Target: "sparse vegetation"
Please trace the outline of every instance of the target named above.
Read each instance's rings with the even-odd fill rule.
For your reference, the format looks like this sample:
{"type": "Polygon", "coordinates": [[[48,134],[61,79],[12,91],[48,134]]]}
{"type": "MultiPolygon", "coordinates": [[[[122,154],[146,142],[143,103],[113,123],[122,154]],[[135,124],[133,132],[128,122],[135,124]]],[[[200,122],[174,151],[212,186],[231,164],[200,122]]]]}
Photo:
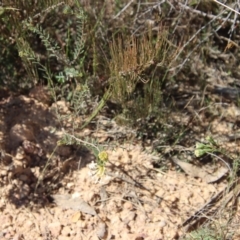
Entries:
{"type": "MultiPolygon", "coordinates": [[[[172,0],[160,1],[89,1],[69,0],[25,1],[3,0],[0,5],[0,103],[3,108],[0,116],[1,158],[0,186],[11,185],[6,196],[11,203],[23,204],[17,185],[30,190],[24,195],[24,200],[33,191],[32,203],[37,204],[40,196],[48,197],[60,191],[61,181],[67,181],[66,177],[89,165],[90,176],[83,172],[83,183],[90,184],[92,175],[96,175],[99,181],[92,183],[96,189],[101,188],[101,193],[94,192],[91,199],[86,197],[94,207],[99,207],[101,202],[107,202],[109,198],[104,195],[109,186],[121,195],[120,209],[124,202],[130,202],[134,205],[127,211],[136,215],[128,221],[122,214],[119,219],[125,221],[130,232],[125,239],[161,239],[238,239],[239,234],[232,220],[237,214],[237,200],[239,193],[239,119],[239,37],[239,1],[228,0],[224,2],[215,0],[177,1],[172,0]],[[173,216],[178,211],[197,200],[185,190],[175,198],[176,190],[163,190],[165,185],[155,186],[157,181],[162,181],[163,175],[170,181],[166,174],[177,169],[193,179],[197,178],[208,183],[205,188],[215,183],[214,197],[206,196],[204,191],[195,194],[204,195],[198,203],[183,213],[184,220],[173,216]],[[150,231],[135,232],[132,224],[140,215],[138,208],[143,210],[148,219],[156,219],[151,224],[158,224],[150,231]],[[154,212],[164,208],[171,209],[169,221],[152,216],[146,206],[150,202],[151,207],[156,205],[154,212]],[[128,150],[125,143],[141,145],[144,151],[150,151],[151,157],[134,156],[134,149],[128,150]],[[140,195],[133,190],[123,194],[119,190],[124,182],[140,189],[140,195]],[[10,172],[4,170],[10,163],[14,166],[10,172]],[[86,157],[89,152],[95,157],[90,160],[86,157]],[[173,222],[177,229],[168,232],[168,227],[173,229],[173,222]],[[224,169],[221,173],[216,174],[217,170],[224,169]],[[159,227],[162,231],[154,232],[159,227]],[[113,180],[105,180],[110,176],[113,180]],[[169,207],[165,202],[170,202],[169,207]]],[[[69,193],[75,190],[62,187],[69,193]]],[[[89,210],[91,215],[97,215],[96,211],[89,210]]],[[[102,235],[99,239],[113,239],[102,235]]],[[[52,236],[43,239],[56,239],[52,236]]],[[[157,215],[165,216],[163,211],[157,215]]],[[[116,232],[113,238],[119,238],[116,232]]]]}

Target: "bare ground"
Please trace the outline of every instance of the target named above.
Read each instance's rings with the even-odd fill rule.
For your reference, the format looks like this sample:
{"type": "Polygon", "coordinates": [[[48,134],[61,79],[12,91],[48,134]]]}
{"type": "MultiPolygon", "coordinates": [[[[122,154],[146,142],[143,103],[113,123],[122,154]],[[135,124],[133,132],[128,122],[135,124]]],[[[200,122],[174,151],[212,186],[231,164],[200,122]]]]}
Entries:
{"type": "MultiPolygon", "coordinates": [[[[89,136],[97,138],[103,144],[109,137],[113,140],[107,149],[109,160],[105,176],[98,180],[90,163],[95,160],[93,155],[82,146],[62,145],[55,149],[63,134],[63,128],[67,130],[68,124],[66,120],[62,126],[56,118],[56,109],[60,112],[69,112],[68,105],[63,101],[52,104],[48,101],[47,93],[42,87],[34,89],[28,96],[14,96],[2,91],[1,104],[0,132],[1,140],[1,170],[0,174],[1,194],[0,239],[138,239],[179,239],[201,219],[203,215],[208,215],[203,206],[214,205],[218,210],[213,219],[218,219],[219,226],[228,226],[229,239],[238,239],[239,233],[231,228],[236,229],[239,222],[237,217],[240,213],[236,212],[230,226],[226,212],[227,204],[219,203],[215,196],[222,195],[222,200],[226,199],[228,182],[226,177],[222,176],[209,183],[204,178],[191,176],[184,167],[185,172],[179,171],[173,159],[162,156],[153,151],[152,147],[142,147],[140,141],[134,140],[133,130],[119,126],[113,121],[109,121],[103,116],[97,117],[100,127],[95,130],[86,129],[78,133],[84,137],[89,136]],[[133,140],[119,144],[117,134],[129,136],[133,140]],[[165,161],[165,168],[156,168],[156,162],[165,161]],[[226,206],[220,213],[220,206],[226,206]]],[[[210,133],[231,152],[238,152],[237,136],[233,142],[230,137],[235,136],[234,124],[238,123],[239,111],[234,103],[210,106],[207,109],[212,112],[209,131],[196,136],[200,139],[210,133]]],[[[189,138],[194,138],[199,129],[206,125],[207,118],[206,111],[192,112],[190,103],[187,109],[197,116],[198,125],[191,124],[194,132],[189,138]]],[[[173,113],[172,120],[189,123],[190,115],[183,114],[177,116],[173,113]]],[[[185,147],[175,146],[173,150],[169,145],[164,152],[178,151],[183,152],[189,150],[185,147]]],[[[81,122],[81,118],[74,120],[81,122]]],[[[195,151],[192,145],[191,151],[195,151]]]]}

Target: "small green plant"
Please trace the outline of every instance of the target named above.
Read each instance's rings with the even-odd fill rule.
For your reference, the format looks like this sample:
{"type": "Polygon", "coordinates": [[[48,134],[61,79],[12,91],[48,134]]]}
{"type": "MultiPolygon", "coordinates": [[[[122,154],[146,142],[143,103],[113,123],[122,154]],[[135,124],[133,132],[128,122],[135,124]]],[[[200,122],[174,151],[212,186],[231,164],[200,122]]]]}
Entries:
{"type": "Polygon", "coordinates": [[[196,147],[194,152],[196,157],[200,157],[206,154],[217,152],[221,152],[222,151],[214,139],[210,136],[206,137],[206,143],[196,143],[196,147]]]}
{"type": "Polygon", "coordinates": [[[108,153],[106,151],[103,151],[99,152],[97,159],[97,173],[99,177],[100,177],[104,176],[106,168],[106,163],[107,163],[109,159],[108,158],[108,153]]]}
{"type": "Polygon", "coordinates": [[[199,229],[189,233],[187,237],[186,236],[185,240],[221,240],[223,239],[222,236],[218,236],[218,234],[212,230],[205,228],[201,228],[199,229]]]}
{"type": "Polygon", "coordinates": [[[86,138],[88,139],[83,140],[73,135],[67,133],[66,132],[60,141],[58,141],[58,146],[65,144],[66,145],[75,145],[73,144],[79,145],[83,145],[93,153],[96,159],[96,163],[93,163],[91,168],[97,176],[99,178],[103,177],[105,174],[106,169],[106,165],[109,159],[108,158],[108,153],[105,151],[103,146],[102,146],[97,142],[91,139],[86,138]]]}
{"type": "MultiPolygon", "coordinates": [[[[232,160],[228,155],[227,151],[219,146],[215,140],[210,136],[206,137],[206,143],[196,143],[196,148],[194,152],[196,157],[201,157],[206,154],[210,155],[216,158],[221,161],[226,165],[230,172],[233,172],[231,167],[229,163],[228,162],[229,160],[233,161],[232,160]],[[219,156],[219,154],[226,157],[228,159],[227,161],[222,157],[219,156]]],[[[234,172],[236,173],[235,170],[234,172]]]]}

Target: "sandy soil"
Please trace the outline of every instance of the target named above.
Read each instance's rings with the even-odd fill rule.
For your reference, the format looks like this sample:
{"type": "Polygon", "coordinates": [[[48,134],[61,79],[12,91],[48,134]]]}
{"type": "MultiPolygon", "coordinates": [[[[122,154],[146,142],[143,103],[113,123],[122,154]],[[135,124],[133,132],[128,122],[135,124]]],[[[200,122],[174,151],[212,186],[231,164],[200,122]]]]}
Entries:
{"type": "MultiPolygon", "coordinates": [[[[156,160],[161,161],[161,157],[142,147],[137,141],[119,145],[116,140],[113,147],[111,143],[107,149],[109,160],[105,174],[102,178],[98,178],[91,167],[95,157],[82,146],[68,145],[62,145],[55,149],[57,142],[63,135],[63,126],[67,127],[68,122],[62,125],[57,121],[56,110],[66,112],[70,110],[65,102],[49,103],[44,91],[39,95],[39,89],[35,90],[28,96],[5,96],[1,99],[0,126],[1,156],[0,185],[1,196],[0,203],[0,239],[42,239],[46,240],[51,239],[85,239],[133,239],[137,240],[178,239],[184,235],[189,224],[183,227],[184,222],[227,186],[227,179],[208,184],[204,179],[191,177],[182,171],[178,171],[170,158],[167,170],[153,167],[156,160]]],[[[104,143],[110,133],[123,132],[120,126],[113,123],[111,131],[98,130],[94,131],[87,129],[80,132],[84,136],[90,135],[98,138],[100,142],[104,143]]],[[[215,120],[215,131],[219,133],[219,129],[224,129],[228,128],[228,123],[215,120]]],[[[232,111],[228,110],[228,114],[234,113],[234,106],[232,111]]],[[[129,132],[126,127],[125,132],[129,132]]],[[[81,122],[81,119],[75,120],[81,122]]]]}

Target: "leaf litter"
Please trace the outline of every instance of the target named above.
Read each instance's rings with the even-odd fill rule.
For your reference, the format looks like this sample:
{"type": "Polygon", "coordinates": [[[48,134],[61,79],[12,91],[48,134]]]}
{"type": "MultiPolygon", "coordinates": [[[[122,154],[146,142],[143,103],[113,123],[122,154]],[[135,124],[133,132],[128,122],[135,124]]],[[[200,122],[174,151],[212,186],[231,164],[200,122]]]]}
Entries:
{"type": "Polygon", "coordinates": [[[89,214],[93,216],[94,216],[97,214],[93,207],[92,207],[83,200],[80,198],[74,197],[74,199],[71,195],[67,195],[67,194],[65,195],[52,195],[53,198],[55,203],[60,207],[64,209],[71,209],[80,211],[83,213],[89,214]]]}
{"type": "Polygon", "coordinates": [[[213,168],[212,166],[198,167],[192,164],[182,161],[179,160],[175,157],[173,157],[173,161],[182,168],[183,171],[190,176],[199,178],[208,183],[212,183],[217,181],[227,174],[229,170],[229,169],[223,166],[221,166],[211,172],[210,173],[211,168],[213,168]]]}

